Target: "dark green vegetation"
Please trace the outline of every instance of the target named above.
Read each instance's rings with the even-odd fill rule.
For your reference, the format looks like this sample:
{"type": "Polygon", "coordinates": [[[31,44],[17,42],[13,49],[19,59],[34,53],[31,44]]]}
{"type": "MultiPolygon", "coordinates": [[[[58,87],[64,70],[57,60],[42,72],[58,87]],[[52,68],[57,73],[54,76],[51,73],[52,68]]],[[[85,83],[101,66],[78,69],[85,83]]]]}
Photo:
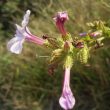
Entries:
{"type": "MultiPolygon", "coordinates": [[[[70,18],[66,25],[67,29],[71,32],[73,36],[78,34],[80,32],[85,32],[87,29],[86,23],[90,21],[96,20],[98,19],[105,20],[110,27],[110,0],[0,0],[0,44],[1,42],[0,49],[0,110],[61,110],[58,103],[58,99],[61,94],[61,89],[63,78],[63,71],[61,67],[56,70],[54,75],[49,75],[47,71],[48,57],[41,57],[45,55],[49,57],[47,49],[43,49],[42,47],[38,47],[33,44],[25,43],[23,51],[21,55],[17,55],[9,53],[6,48],[6,43],[9,39],[13,37],[15,29],[14,23],[20,23],[23,15],[27,9],[33,10],[30,18],[30,22],[29,26],[31,30],[35,35],[42,36],[43,34],[47,34],[50,36],[57,37],[58,32],[53,22],[52,17],[57,11],[61,11],[65,10],[68,11],[70,18]]],[[[71,74],[71,88],[76,98],[76,104],[73,110],[110,110],[110,39],[107,39],[105,45],[105,46],[99,49],[95,50],[91,54],[91,58],[87,65],[78,64],[72,69],[71,74]]]]}

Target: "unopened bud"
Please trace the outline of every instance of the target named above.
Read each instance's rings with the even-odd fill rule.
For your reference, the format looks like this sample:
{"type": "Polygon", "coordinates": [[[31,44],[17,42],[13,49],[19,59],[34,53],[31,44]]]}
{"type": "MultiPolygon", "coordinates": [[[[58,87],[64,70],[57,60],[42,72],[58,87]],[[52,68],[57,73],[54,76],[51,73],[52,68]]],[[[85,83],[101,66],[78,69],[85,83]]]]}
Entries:
{"type": "Polygon", "coordinates": [[[70,46],[68,41],[66,41],[64,45],[64,50],[66,51],[70,49],[70,46]]]}

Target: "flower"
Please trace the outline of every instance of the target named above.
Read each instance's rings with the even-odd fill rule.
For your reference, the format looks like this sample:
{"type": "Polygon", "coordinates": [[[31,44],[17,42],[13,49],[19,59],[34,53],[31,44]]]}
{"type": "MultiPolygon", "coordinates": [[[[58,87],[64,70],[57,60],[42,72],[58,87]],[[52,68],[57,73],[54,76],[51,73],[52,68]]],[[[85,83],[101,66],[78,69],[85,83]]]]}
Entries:
{"type": "Polygon", "coordinates": [[[64,82],[62,94],[59,100],[59,103],[62,108],[66,110],[71,109],[74,107],[75,103],[75,99],[70,88],[70,67],[66,68],[65,71],[64,82]]]}
{"type": "Polygon", "coordinates": [[[84,32],[79,34],[79,36],[84,37],[88,35],[92,37],[102,36],[100,35],[102,35],[102,31],[100,29],[99,31],[91,32],[93,33],[88,33],[84,32]]]}
{"type": "Polygon", "coordinates": [[[79,36],[83,37],[88,35],[87,34],[86,32],[82,32],[84,33],[80,33],[79,36]]]}
{"type": "Polygon", "coordinates": [[[102,31],[100,30],[98,31],[97,31],[90,33],[90,36],[93,37],[101,36],[102,35],[102,31]]]}
{"type": "Polygon", "coordinates": [[[53,18],[56,23],[56,25],[59,30],[64,37],[66,34],[66,30],[64,28],[64,24],[67,19],[68,21],[68,16],[67,12],[63,11],[65,12],[58,12],[55,16],[54,18],[53,18]]]}
{"type": "Polygon", "coordinates": [[[33,42],[39,45],[43,45],[44,43],[44,39],[38,37],[34,35],[32,35],[27,27],[29,20],[30,12],[31,14],[30,10],[27,10],[25,15],[24,16],[23,20],[21,24],[21,26],[20,26],[16,24],[16,29],[17,27],[16,32],[16,34],[14,36],[7,44],[7,46],[8,50],[12,52],[13,53],[20,54],[22,50],[24,41],[26,40],[27,41],[33,42]]]}

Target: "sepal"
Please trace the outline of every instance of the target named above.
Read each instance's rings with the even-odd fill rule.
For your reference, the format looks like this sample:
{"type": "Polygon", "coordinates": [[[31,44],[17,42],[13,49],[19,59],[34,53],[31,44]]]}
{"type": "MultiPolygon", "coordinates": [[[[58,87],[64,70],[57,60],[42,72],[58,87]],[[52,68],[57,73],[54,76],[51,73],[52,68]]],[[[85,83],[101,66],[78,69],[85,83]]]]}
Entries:
{"type": "Polygon", "coordinates": [[[63,67],[65,68],[72,67],[72,66],[74,62],[73,61],[73,57],[71,55],[67,55],[64,60],[64,64],[63,67]]]}
{"type": "Polygon", "coordinates": [[[80,49],[78,53],[77,54],[77,60],[80,61],[80,62],[85,64],[86,63],[87,63],[89,56],[89,49],[85,43],[84,48],[80,49]]]}

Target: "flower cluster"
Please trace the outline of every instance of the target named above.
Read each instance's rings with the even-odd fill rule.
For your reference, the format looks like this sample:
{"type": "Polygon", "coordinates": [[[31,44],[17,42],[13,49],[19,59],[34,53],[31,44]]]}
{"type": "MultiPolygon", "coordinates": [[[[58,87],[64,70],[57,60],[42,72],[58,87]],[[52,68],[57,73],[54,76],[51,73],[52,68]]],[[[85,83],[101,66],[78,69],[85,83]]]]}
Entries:
{"type": "Polygon", "coordinates": [[[78,61],[84,64],[85,62],[86,64],[90,56],[89,52],[95,49],[99,48],[103,46],[102,40],[108,37],[110,37],[110,28],[106,26],[106,25],[104,22],[100,21],[96,21],[92,23],[88,23],[87,25],[91,28],[88,32],[80,33],[77,37],[71,36],[72,35],[68,32],[66,30],[64,26],[65,22],[69,19],[67,12],[57,12],[53,19],[56,25],[56,26],[61,34],[60,36],[54,39],[55,38],[51,38],[45,35],[41,38],[32,34],[31,33],[28,28],[27,25],[28,25],[30,13],[31,13],[30,10],[27,10],[22,22],[20,26],[16,24],[16,32],[13,38],[7,43],[7,47],[9,51],[16,54],[20,54],[22,50],[24,41],[32,42],[38,45],[44,45],[44,47],[52,48],[53,49],[49,63],[49,72],[52,73],[53,73],[55,68],[60,64],[64,65],[63,66],[64,72],[64,79],[61,97],[59,99],[59,103],[61,107],[65,110],[71,109],[74,107],[75,103],[75,98],[70,87],[70,71],[73,65],[78,61]]]}

